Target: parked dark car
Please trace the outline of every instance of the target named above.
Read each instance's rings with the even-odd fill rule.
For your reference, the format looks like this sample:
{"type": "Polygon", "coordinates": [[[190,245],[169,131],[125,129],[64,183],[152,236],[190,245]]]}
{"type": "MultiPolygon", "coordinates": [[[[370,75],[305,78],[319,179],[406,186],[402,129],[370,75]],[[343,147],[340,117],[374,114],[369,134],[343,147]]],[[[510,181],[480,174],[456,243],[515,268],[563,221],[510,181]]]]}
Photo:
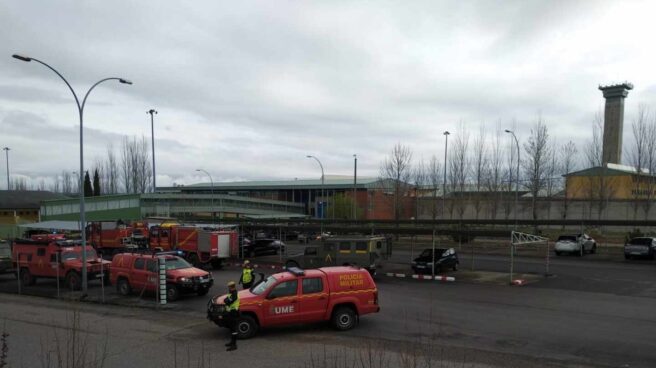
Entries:
{"type": "Polygon", "coordinates": [[[268,238],[266,239],[255,239],[248,242],[244,242],[243,246],[243,250],[246,256],[250,258],[258,256],[267,255],[275,255],[281,252],[285,253],[285,245],[281,240],[268,238]]]}
{"type": "Polygon", "coordinates": [[[648,237],[636,237],[631,239],[626,243],[624,247],[624,251],[625,259],[638,258],[643,258],[654,259],[656,252],[656,238],[648,237]]]}
{"type": "Polygon", "coordinates": [[[455,271],[458,269],[459,261],[456,251],[452,248],[446,249],[435,249],[435,257],[433,257],[432,249],[427,249],[423,250],[419,257],[415,258],[412,263],[412,268],[415,273],[432,273],[432,264],[434,258],[435,273],[439,273],[449,269],[455,271]]]}

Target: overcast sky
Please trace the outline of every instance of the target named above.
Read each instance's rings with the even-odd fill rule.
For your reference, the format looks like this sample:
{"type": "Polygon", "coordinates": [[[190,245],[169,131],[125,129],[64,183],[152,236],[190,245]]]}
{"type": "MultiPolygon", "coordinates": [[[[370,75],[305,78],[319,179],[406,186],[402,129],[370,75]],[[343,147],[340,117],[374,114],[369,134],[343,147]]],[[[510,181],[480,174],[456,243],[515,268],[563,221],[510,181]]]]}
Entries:
{"type": "MultiPolygon", "coordinates": [[[[381,161],[397,141],[412,147],[415,159],[444,155],[443,130],[456,131],[460,121],[474,135],[482,123],[491,133],[499,122],[502,129],[516,121],[519,140],[525,139],[538,114],[544,118],[554,139],[578,141],[580,150],[591,133],[591,120],[604,104],[597,86],[626,80],[636,85],[626,101],[625,147],[628,143],[631,119],[640,103],[656,107],[655,3],[623,1],[371,1],[34,1],[12,0],[0,2],[0,147],[9,146],[11,174],[44,177],[79,168],[79,129],[77,111],[70,92],[56,75],[39,64],[19,62],[10,56],[16,52],[44,60],[66,76],[80,95],[100,78],[119,76],[134,81],[132,86],[109,82],[92,91],[85,113],[85,163],[89,167],[111,142],[117,149],[124,134],[150,137],[149,108],[158,109],[155,126],[158,185],[207,181],[195,173],[196,167],[209,171],[216,181],[281,178],[319,178],[317,163],[304,157],[309,154],[320,157],[328,174],[351,174],[353,153],[359,154],[359,174],[376,176],[381,161]]],[[[3,161],[0,188],[6,187],[3,161]]]]}

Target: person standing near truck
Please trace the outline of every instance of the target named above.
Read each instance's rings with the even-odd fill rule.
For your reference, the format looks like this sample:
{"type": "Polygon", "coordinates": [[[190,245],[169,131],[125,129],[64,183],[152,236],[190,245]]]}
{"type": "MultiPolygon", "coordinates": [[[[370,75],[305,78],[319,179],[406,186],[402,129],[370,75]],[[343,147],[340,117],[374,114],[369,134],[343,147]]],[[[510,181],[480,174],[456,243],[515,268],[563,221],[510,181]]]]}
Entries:
{"type": "Polygon", "coordinates": [[[250,261],[246,260],[243,265],[242,274],[239,281],[239,285],[240,283],[245,291],[245,289],[250,289],[250,288],[253,284],[253,279],[254,281],[252,267],[250,263],[250,261]]]}
{"type": "Polygon", "coordinates": [[[240,304],[235,282],[231,280],[228,284],[228,288],[229,292],[227,297],[224,300],[226,308],[226,321],[229,328],[231,332],[231,341],[224,345],[227,347],[227,351],[232,351],[237,349],[237,343],[236,343],[238,332],[237,334],[237,330],[239,315],[239,308],[240,304]]]}

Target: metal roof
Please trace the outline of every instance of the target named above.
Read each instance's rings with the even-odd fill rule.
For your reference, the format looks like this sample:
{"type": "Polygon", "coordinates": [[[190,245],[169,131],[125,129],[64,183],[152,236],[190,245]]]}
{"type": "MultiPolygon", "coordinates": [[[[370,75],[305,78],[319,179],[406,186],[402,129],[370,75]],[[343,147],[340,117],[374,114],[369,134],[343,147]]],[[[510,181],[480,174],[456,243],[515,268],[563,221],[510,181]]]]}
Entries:
{"type": "Polygon", "coordinates": [[[53,220],[49,221],[46,221],[34,223],[26,224],[22,224],[18,226],[24,228],[49,230],[51,229],[60,230],[79,231],[80,229],[79,222],[75,221],[66,221],[53,220]]]}
{"type": "Polygon", "coordinates": [[[637,175],[652,176],[647,169],[641,169],[639,174],[639,171],[634,167],[623,165],[609,163],[604,166],[597,166],[588,168],[574,172],[563,175],[564,177],[581,176],[614,176],[637,175]]]}
{"type": "Polygon", "coordinates": [[[0,192],[0,209],[39,209],[42,201],[51,200],[67,199],[69,198],[60,194],[47,191],[36,191],[4,190],[0,192]]]}
{"type": "MultiPolygon", "coordinates": [[[[213,183],[214,188],[220,190],[252,190],[275,189],[279,190],[290,189],[320,189],[322,186],[321,177],[317,179],[274,180],[258,181],[220,182],[213,183]]],[[[332,189],[347,189],[353,187],[353,176],[347,176],[325,175],[324,180],[324,187],[332,189]]],[[[166,187],[156,188],[160,191],[169,191],[167,190],[179,191],[212,188],[212,184],[208,182],[203,182],[184,186],[166,187]]],[[[356,187],[361,188],[370,188],[379,183],[380,179],[372,177],[357,177],[356,187]]]]}

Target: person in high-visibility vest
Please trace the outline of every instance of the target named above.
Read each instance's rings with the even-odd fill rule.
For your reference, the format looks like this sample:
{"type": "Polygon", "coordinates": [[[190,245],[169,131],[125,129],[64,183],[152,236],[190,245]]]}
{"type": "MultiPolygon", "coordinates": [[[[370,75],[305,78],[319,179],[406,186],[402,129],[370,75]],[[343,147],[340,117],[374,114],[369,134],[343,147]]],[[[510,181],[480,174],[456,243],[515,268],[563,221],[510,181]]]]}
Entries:
{"type": "Polygon", "coordinates": [[[227,351],[232,351],[237,349],[237,343],[236,343],[238,334],[237,332],[237,328],[239,316],[239,310],[240,304],[235,282],[231,280],[228,284],[228,288],[229,292],[228,296],[224,299],[224,303],[226,307],[226,320],[227,324],[230,329],[231,333],[231,341],[224,345],[227,347],[227,351]]]}
{"type": "Polygon", "coordinates": [[[243,287],[243,289],[250,289],[250,288],[253,284],[254,280],[252,267],[249,261],[247,260],[245,261],[244,262],[242,272],[239,282],[243,287]]]}

